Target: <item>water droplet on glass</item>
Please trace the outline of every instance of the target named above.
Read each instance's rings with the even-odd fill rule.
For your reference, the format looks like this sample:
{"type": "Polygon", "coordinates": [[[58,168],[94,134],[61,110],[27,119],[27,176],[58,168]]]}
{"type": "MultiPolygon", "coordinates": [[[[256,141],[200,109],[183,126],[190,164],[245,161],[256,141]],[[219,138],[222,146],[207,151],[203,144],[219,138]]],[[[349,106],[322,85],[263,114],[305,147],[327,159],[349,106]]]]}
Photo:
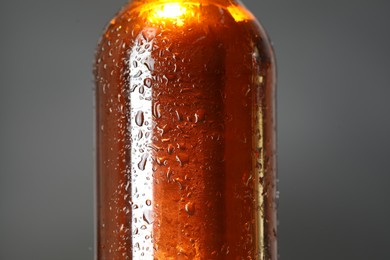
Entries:
{"type": "Polygon", "coordinates": [[[195,123],[201,122],[204,121],[205,117],[205,110],[201,109],[199,110],[197,110],[195,114],[195,123]]]}
{"type": "Polygon", "coordinates": [[[157,152],[160,150],[160,147],[156,146],[158,145],[153,144],[149,144],[147,147],[152,149],[157,152]]]}
{"type": "Polygon", "coordinates": [[[142,75],[142,71],[140,69],[133,77],[133,78],[137,78],[141,76],[142,75]]]}
{"type": "Polygon", "coordinates": [[[179,187],[180,190],[183,190],[184,186],[183,184],[183,180],[180,178],[175,178],[174,181],[179,187]]]}
{"type": "Polygon", "coordinates": [[[136,85],[134,85],[130,88],[130,92],[134,92],[135,90],[138,86],[139,85],[134,84],[136,85]]]}
{"type": "Polygon", "coordinates": [[[147,88],[151,88],[152,82],[153,81],[149,78],[147,78],[144,80],[144,84],[147,88]]]}
{"type": "Polygon", "coordinates": [[[138,134],[138,138],[139,140],[142,139],[143,135],[143,132],[140,130],[138,134]]]}
{"type": "Polygon", "coordinates": [[[171,179],[172,173],[170,167],[169,167],[166,174],[167,180],[170,181],[171,179]]]}
{"type": "Polygon", "coordinates": [[[164,138],[160,140],[163,142],[169,142],[170,140],[170,138],[164,138]]]}
{"type": "Polygon", "coordinates": [[[145,168],[148,156],[145,154],[144,154],[141,159],[139,163],[138,164],[138,168],[143,171],[144,169],[145,171],[145,168]]]}
{"type": "Polygon", "coordinates": [[[178,121],[182,121],[183,120],[182,116],[179,111],[176,110],[176,114],[177,118],[178,121]]]}
{"type": "Polygon", "coordinates": [[[172,144],[168,144],[167,151],[169,154],[172,154],[174,150],[174,146],[172,144]]]}
{"type": "Polygon", "coordinates": [[[158,157],[156,158],[156,162],[160,165],[165,165],[167,160],[167,158],[163,156],[158,157]]]}
{"type": "Polygon", "coordinates": [[[138,126],[142,126],[144,121],[144,113],[142,111],[138,111],[135,118],[135,121],[138,126]]]}
{"type": "Polygon", "coordinates": [[[151,210],[145,210],[143,215],[143,219],[146,223],[151,224],[154,222],[153,213],[153,211],[151,210]]]}
{"type": "Polygon", "coordinates": [[[185,210],[189,215],[193,215],[195,212],[195,207],[194,203],[190,202],[188,202],[185,206],[185,210]]]}
{"type": "Polygon", "coordinates": [[[187,163],[189,162],[189,155],[185,153],[179,153],[176,157],[177,161],[181,164],[179,165],[182,166],[187,163]]]}
{"type": "Polygon", "coordinates": [[[160,118],[161,116],[161,107],[160,103],[157,102],[153,104],[153,116],[156,118],[160,118]]]}
{"type": "Polygon", "coordinates": [[[147,206],[151,206],[151,202],[152,204],[151,200],[147,199],[149,200],[146,200],[146,204],[147,206]]]}
{"type": "Polygon", "coordinates": [[[177,247],[178,252],[177,253],[178,259],[188,259],[188,255],[186,251],[182,247],[178,246],[177,247]]]}

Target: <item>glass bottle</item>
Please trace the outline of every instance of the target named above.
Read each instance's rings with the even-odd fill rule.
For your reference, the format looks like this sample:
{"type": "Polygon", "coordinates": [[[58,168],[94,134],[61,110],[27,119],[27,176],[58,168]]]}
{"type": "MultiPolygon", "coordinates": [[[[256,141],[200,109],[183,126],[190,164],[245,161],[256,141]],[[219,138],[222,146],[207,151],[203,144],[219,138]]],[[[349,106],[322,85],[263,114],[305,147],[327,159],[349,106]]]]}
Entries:
{"type": "Polygon", "coordinates": [[[275,65],[273,53],[267,36],[252,14],[239,2],[231,0],[133,0],[124,7],[110,23],[99,43],[95,62],[97,138],[97,260],[130,259],[277,259],[276,239],[275,114],[274,102],[275,88],[275,65]]]}

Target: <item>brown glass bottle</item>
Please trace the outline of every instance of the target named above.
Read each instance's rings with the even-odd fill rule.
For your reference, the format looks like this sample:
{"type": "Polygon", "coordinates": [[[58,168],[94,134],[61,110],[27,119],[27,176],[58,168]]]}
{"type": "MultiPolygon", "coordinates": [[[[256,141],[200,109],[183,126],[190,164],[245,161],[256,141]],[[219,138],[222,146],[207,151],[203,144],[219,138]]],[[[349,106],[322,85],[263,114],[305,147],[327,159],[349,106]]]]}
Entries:
{"type": "Polygon", "coordinates": [[[275,174],[275,119],[274,115],[275,71],[273,54],[266,35],[254,18],[241,4],[230,0],[175,1],[135,0],[127,5],[110,23],[99,44],[95,64],[97,131],[97,256],[98,260],[133,259],[262,259],[277,259],[276,239],[275,174]]]}

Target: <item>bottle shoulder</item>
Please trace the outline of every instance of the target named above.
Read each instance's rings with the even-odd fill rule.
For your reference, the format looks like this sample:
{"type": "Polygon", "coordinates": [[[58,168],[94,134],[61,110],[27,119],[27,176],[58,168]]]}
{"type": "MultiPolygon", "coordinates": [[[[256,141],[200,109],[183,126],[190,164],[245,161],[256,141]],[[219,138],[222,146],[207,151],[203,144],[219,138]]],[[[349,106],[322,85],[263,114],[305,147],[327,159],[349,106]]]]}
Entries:
{"type": "Polygon", "coordinates": [[[100,41],[97,51],[96,60],[98,64],[100,59],[113,60],[118,61],[128,56],[131,51],[141,51],[136,49],[141,46],[152,47],[152,55],[164,55],[164,51],[189,52],[213,55],[214,52],[220,55],[232,55],[240,53],[248,57],[248,62],[255,49],[259,51],[258,55],[268,63],[274,63],[273,53],[269,39],[261,25],[249,11],[242,5],[223,6],[216,4],[203,5],[191,2],[169,2],[159,3],[140,5],[136,3],[129,3],[111,20],[100,41]]]}
{"type": "Polygon", "coordinates": [[[154,2],[147,4],[141,5],[137,2],[130,2],[111,20],[103,35],[102,40],[120,38],[125,38],[133,40],[146,28],[153,28],[160,33],[169,33],[172,35],[185,37],[194,30],[201,29],[205,34],[210,33],[221,36],[224,34],[232,39],[250,35],[255,38],[260,38],[268,42],[268,38],[263,28],[253,15],[242,5],[236,5],[224,6],[216,4],[210,4],[204,5],[192,2],[154,2]]]}

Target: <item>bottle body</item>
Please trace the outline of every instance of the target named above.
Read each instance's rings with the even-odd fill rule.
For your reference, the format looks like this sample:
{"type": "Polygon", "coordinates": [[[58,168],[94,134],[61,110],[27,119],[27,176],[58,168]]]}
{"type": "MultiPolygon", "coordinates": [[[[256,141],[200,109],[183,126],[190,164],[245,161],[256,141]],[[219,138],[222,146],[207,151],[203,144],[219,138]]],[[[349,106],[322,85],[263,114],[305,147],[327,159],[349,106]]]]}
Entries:
{"type": "Polygon", "coordinates": [[[96,61],[97,151],[97,179],[98,259],[276,259],[275,170],[274,96],[275,74],[273,55],[266,36],[250,14],[238,5],[225,5],[206,3],[173,3],[147,4],[134,2],[125,7],[109,26],[99,45],[96,61]]]}

